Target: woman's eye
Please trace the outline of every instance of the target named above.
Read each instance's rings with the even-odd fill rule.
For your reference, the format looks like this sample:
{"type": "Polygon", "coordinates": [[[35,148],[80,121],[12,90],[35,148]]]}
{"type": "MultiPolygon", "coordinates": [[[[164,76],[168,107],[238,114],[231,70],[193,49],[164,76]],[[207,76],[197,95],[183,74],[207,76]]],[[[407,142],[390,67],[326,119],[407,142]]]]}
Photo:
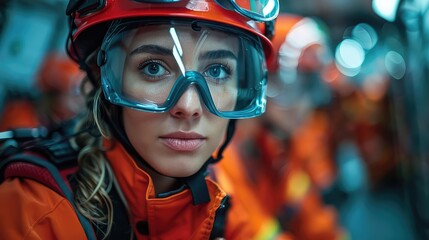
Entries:
{"type": "Polygon", "coordinates": [[[228,78],[230,74],[230,69],[229,71],[228,67],[221,65],[212,65],[214,66],[210,66],[204,73],[204,76],[210,78],[221,80],[228,78]]]}
{"type": "Polygon", "coordinates": [[[139,67],[140,71],[144,74],[151,77],[157,77],[165,75],[167,72],[167,70],[160,64],[155,62],[151,62],[149,63],[143,64],[143,65],[139,67]]]}

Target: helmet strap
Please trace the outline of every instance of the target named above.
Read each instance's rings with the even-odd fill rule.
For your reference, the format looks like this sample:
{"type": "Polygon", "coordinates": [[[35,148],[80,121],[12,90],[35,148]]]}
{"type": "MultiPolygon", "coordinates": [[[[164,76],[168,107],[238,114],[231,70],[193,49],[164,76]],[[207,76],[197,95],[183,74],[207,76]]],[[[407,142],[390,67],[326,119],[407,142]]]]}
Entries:
{"type": "Polygon", "coordinates": [[[73,59],[79,64],[80,68],[86,72],[87,76],[91,83],[94,87],[98,86],[99,84],[96,78],[95,77],[93,72],[90,67],[86,62],[79,54],[76,47],[75,43],[73,39],[73,32],[75,28],[74,19],[74,14],[69,15],[69,31],[66,43],[66,51],[68,55],[71,59],[73,59]],[[71,47],[71,49],[68,48],[69,44],[71,47]],[[72,50],[73,54],[69,51],[72,50]]]}
{"type": "Polygon", "coordinates": [[[184,183],[190,190],[192,194],[193,198],[193,204],[196,205],[209,202],[210,198],[206,182],[205,183],[205,178],[207,174],[207,168],[209,164],[215,163],[219,161],[223,158],[223,153],[225,149],[231,140],[235,131],[235,125],[236,121],[235,119],[231,119],[228,124],[227,132],[225,141],[219,149],[216,158],[210,157],[199,171],[193,175],[181,179],[184,183]]]}
{"type": "Polygon", "coordinates": [[[211,161],[206,161],[206,163],[201,167],[199,171],[192,175],[187,177],[179,178],[177,178],[190,189],[192,196],[193,201],[193,205],[197,205],[210,202],[210,197],[208,189],[205,178],[207,174],[207,168],[210,162],[211,161]]]}
{"type": "Polygon", "coordinates": [[[219,149],[217,154],[216,158],[211,157],[210,160],[211,163],[216,163],[222,159],[223,157],[223,153],[225,149],[228,145],[230,141],[231,141],[235,131],[236,119],[231,119],[228,124],[226,136],[226,138],[224,142],[219,149]]]}

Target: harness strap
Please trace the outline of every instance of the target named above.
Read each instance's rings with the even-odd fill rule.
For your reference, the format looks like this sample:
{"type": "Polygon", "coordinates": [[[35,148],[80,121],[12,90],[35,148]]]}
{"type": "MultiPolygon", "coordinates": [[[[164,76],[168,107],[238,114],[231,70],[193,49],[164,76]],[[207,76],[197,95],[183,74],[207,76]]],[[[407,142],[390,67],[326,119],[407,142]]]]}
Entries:
{"type": "Polygon", "coordinates": [[[230,206],[230,198],[228,195],[223,198],[221,203],[219,207],[216,211],[216,214],[212,230],[210,237],[210,239],[223,238],[224,238],[226,222],[226,216],[230,206]]]}
{"type": "Polygon", "coordinates": [[[60,187],[47,169],[31,163],[23,162],[16,162],[9,164],[5,167],[4,174],[4,179],[15,177],[22,177],[31,179],[43,184],[43,185],[47,186],[53,190],[61,195],[64,195],[60,187]]]}

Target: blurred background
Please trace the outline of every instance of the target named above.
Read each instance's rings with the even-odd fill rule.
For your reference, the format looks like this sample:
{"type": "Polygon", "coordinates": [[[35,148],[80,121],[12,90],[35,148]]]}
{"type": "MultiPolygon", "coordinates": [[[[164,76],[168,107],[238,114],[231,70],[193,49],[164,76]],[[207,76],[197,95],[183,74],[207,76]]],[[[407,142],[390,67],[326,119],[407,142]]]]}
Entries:
{"type": "Polygon", "coordinates": [[[327,76],[323,79],[330,87],[332,94],[329,106],[335,129],[333,133],[334,155],[337,170],[336,179],[329,192],[324,195],[325,203],[334,205],[338,211],[340,224],[347,230],[351,239],[429,239],[428,230],[429,211],[428,190],[429,164],[428,127],[428,50],[429,18],[428,7],[429,1],[423,0],[321,0],[315,1],[305,0],[303,1],[282,1],[282,11],[319,18],[326,23],[331,40],[331,48],[338,73],[327,76]]]}
{"type": "MultiPolygon", "coordinates": [[[[327,125],[323,138],[317,138],[329,152],[329,176],[314,182],[322,186],[318,189],[323,204],[335,210],[337,223],[343,230],[342,239],[365,240],[379,239],[386,240],[429,239],[429,84],[428,80],[429,60],[429,0],[280,0],[281,13],[311,19],[317,22],[318,35],[314,35],[314,25],[303,24],[302,20],[292,35],[283,39],[286,45],[281,45],[285,55],[294,53],[291,48],[298,49],[297,43],[311,41],[322,34],[325,52],[319,57],[319,51],[299,51],[295,64],[291,59],[279,64],[288,67],[288,79],[314,79],[298,86],[292,84],[287,91],[288,97],[304,90],[311,100],[305,112],[323,110],[327,125]],[[323,66],[316,71],[308,71],[321,62],[323,66]],[[301,75],[291,72],[306,72],[301,75]]],[[[79,86],[83,73],[65,54],[65,44],[68,33],[68,20],[65,16],[66,0],[0,0],[0,131],[12,128],[54,124],[78,114],[82,101],[79,86]]],[[[328,168],[315,164],[308,172],[315,179],[328,168]]],[[[269,92],[280,105],[286,106],[287,99],[275,93],[269,92]]],[[[298,128],[296,123],[290,123],[289,128],[298,128]]],[[[299,186],[304,182],[296,181],[293,186],[299,186]]],[[[249,127],[245,122],[240,126],[245,129],[249,127]]],[[[313,151],[317,156],[321,151],[313,151]]],[[[308,134],[316,133],[312,129],[308,134]]]]}

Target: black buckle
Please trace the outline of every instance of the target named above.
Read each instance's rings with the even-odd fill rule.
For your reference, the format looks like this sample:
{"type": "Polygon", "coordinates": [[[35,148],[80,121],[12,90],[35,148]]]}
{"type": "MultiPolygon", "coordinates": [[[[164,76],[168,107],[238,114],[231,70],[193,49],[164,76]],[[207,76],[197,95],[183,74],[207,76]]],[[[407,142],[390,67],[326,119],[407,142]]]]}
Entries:
{"type": "Polygon", "coordinates": [[[271,40],[273,37],[275,33],[275,20],[273,20],[271,21],[265,22],[265,29],[264,34],[267,38],[271,40]]]}

